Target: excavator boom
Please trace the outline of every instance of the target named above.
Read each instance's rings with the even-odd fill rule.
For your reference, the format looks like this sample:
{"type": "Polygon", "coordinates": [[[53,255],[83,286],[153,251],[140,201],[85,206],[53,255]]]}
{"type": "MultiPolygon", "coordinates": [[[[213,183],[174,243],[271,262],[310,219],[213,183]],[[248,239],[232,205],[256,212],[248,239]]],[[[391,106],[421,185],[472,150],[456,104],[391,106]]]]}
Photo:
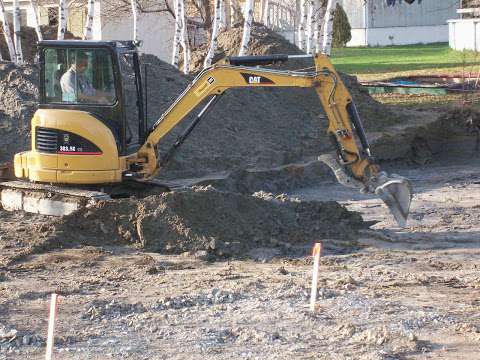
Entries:
{"type": "MultiPolygon", "coordinates": [[[[287,61],[292,58],[311,57],[307,55],[283,55],[238,57],[228,58],[228,65],[216,65],[201,72],[189,86],[151,128],[145,144],[139,151],[139,156],[146,159],[141,177],[154,178],[171,155],[157,159],[156,145],[181,121],[197,107],[204,99],[211,98],[201,115],[217,102],[220,96],[226,91],[233,88],[277,87],[290,87],[313,88],[316,92],[328,119],[328,133],[336,150],[336,155],[326,154],[318,158],[331,168],[341,184],[358,189],[363,192],[378,195],[388,207],[399,225],[405,228],[412,196],[411,186],[407,179],[397,176],[389,177],[386,173],[382,172],[372,156],[368,140],[356,107],[348,90],[327,56],[319,54],[313,57],[315,65],[310,71],[293,71],[257,68],[245,65],[261,65],[287,61]]],[[[186,136],[193,128],[189,127],[186,136]]],[[[180,144],[185,139],[180,139],[180,144]]]]}
{"type": "MultiPolygon", "coordinates": [[[[19,188],[25,190],[31,182],[36,182],[36,188],[48,185],[44,192],[66,194],[66,190],[54,188],[74,185],[83,189],[80,193],[89,195],[100,187],[126,183],[130,180],[151,184],[158,173],[205,115],[227,90],[234,88],[280,87],[312,88],[317,94],[321,105],[328,119],[327,131],[335,149],[334,153],[320,156],[320,160],[330,166],[340,183],[380,197],[390,209],[400,226],[405,226],[411,201],[411,187],[406,179],[382,172],[372,156],[367,137],[351,95],[326,55],[313,56],[314,66],[308,69],[293,71],[258,67],[299,58],[312,57],[305,55],[281,55],[230,57],[225,64],[216,64],[202,71],[152,127],[147,127],[143,88],[136,44],[132,42],[46,41],[39,43],[41,71],[39,109],[32,120],[32,150],[16,154],[14,161],[15,177],[30,181],[3,185],[2,204],[8,202],[11,209],[49,208],[52,197],[27,199],[14,191],[19,188]],[[158,145],[173,129],[202,103],[207,103],[169,152],[159,154],[158,145]],[[91,78],[88,95],[71,80],[76,78],[77,71],[86,71],[82,78],[84,82],[91,78]]],[[[79,192],[69,190],[67,195],[74,199],[79,192]]],[[[63,213],[63,203],[59,203],[59,212],[63,213]]]]}

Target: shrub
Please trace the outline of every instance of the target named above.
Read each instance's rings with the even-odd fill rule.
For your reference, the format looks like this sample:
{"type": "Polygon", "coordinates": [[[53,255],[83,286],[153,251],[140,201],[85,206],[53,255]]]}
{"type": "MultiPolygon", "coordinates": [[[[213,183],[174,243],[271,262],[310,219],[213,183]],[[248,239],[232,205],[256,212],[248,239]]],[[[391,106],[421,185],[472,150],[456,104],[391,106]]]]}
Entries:
{"type": "Polygon", "coordinates": [[[337,5],[334,17],[333,28],[333,47],[345,47],[347,43],[351,40],[352,36],[351,35],[351,27],[349,22],[348,17],[341,5],[337,4],[337,5]]]}

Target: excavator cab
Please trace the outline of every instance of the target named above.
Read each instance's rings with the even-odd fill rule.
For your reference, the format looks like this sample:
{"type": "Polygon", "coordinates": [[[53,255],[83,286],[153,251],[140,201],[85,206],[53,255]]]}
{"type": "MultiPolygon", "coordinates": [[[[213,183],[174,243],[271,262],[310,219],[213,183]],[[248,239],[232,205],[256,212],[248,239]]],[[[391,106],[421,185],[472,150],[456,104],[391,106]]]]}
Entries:
{"type": "MultiPolygon", "coordinates": [[[[135,43],[130,41],[91,42],[81,41],[43,41],[39,43],[40,66],[40,98],[39,109],[75,110],[87,112],[110,129],[115,138],[119,155],[127,155],[136,152],[140,146],[145,140],[146,126],[139,61],[135,43]]],[[[91,151],[91,147],[72,142],[72,136],[60,136],[56,147],[37,134],[37,143],[41,149],[60,152],[81,152],[87,148],[91,151]],[[71,141],[62,141],[67,138],[71,141]]]]}
{"type": "Polygon", "coordinates": [[[127,158],[134,157],[146,140],[147,130],[138,53],[136,43],[131,41],[41,41],[39,45],[40,73],[40,86],[39,107],[31,122],[32,136],[31,150],[16,154],[14,162],[14,170],[16,178],[26,178],[33,182],[74,184],[97,184],[121,182],[125,171],[127,158]]]}

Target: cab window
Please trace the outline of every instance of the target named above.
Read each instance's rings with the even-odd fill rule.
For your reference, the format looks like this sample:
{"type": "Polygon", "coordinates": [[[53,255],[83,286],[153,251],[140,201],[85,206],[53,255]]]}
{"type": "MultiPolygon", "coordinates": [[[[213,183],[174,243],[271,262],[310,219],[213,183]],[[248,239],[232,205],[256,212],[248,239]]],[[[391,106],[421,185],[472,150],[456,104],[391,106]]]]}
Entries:
{"type": "Polygon", "coordinates": [[[64,49],[48,48],[44,50],[44,97],[47,103],[80,104],[92,104],[111,105],[116,102],[116,96],[114,82],[112,59],[110,53],[105,49],[64,49]]]}

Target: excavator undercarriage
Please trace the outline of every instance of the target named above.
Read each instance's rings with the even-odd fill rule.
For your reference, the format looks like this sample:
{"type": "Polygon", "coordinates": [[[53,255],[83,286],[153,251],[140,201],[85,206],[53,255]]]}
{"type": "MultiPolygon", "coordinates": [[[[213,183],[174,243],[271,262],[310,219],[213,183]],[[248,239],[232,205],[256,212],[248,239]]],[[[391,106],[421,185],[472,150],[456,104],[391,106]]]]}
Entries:
{"type": "Polygon", "coordinates": [[[154,179],[198,124],[230,88],[281,87],[314,88],[329,122],[328,131],[336,153],[320,155],[319,159],[331,167],[340,184],[379,196],[389,208],[400,226],[406,226],[412,193],[409,181],[397,175],[390,176],[382,171],[374,159],[358,112],[348,90],[326,55],[313,56],[315,65],[312,69],[293,71],[257,67],[282,62],[307,55],[283,55],[230,57],[225,64],[216,64],[202,71],[153,126],[148,126],[144,90],[136,46],[133,42],[45,41],[39,45],[41,70],[39,108],[32,120],[32,147],[30,151],[17,154],[14,160],[14,175],[18,180],[0,184],[3,208],[14,210],[23,210],[54,215],[64,215],[97,201],[129,195],[153,186],[159,191],[168,190],[170,186],[154,179]],[[167,134],[202,103],[206,104],[169,151],[163,154],[158,153],[158,145],[167,134]]]}

